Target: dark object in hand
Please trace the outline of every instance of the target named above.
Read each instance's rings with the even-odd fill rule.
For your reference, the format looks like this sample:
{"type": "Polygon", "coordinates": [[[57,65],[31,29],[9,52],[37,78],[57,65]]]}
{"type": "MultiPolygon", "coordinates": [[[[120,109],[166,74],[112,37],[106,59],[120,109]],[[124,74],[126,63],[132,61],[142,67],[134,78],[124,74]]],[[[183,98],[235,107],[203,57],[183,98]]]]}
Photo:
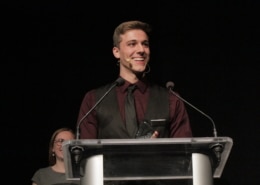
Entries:
{"type": "Polygon", "coordinates": [[[135,137],[136,138],[140,139],[151,138],[152,134],[153,136],[154,130],[150,124],[148,123],[150,122],[144,121],[139,125],[139,127],[135,137]]]}

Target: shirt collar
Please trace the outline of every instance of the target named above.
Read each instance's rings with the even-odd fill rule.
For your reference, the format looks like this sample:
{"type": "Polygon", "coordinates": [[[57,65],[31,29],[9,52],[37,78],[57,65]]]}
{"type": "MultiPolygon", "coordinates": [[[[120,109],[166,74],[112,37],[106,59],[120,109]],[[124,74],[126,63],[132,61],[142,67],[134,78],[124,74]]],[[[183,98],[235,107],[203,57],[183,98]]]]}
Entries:
{"type": "MultiPolygon", "coordinates": [[[[147,90],[148,86],[148,82],[146,80],[142,79],[143,80],[140,80],[137,82],[135,84],[140,91],[141,92],[143,93],[147,90]]],[[[131,84],[131,83],[125,80],[125,83],[121,86],[119,86],[120,91],[123,92],[127,91],[127,89],[131,84]]]]}

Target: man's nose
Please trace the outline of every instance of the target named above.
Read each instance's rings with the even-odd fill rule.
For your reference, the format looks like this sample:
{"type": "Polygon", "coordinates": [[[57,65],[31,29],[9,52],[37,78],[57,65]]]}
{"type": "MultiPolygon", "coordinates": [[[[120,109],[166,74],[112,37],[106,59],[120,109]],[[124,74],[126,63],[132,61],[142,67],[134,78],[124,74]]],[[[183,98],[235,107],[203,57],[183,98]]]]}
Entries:
{"type": "Polygon", "coordinates": [[[143,53],[144,51],[144,46],[142,44],[138,44],[137,49],[138,52],[143,53]]]}

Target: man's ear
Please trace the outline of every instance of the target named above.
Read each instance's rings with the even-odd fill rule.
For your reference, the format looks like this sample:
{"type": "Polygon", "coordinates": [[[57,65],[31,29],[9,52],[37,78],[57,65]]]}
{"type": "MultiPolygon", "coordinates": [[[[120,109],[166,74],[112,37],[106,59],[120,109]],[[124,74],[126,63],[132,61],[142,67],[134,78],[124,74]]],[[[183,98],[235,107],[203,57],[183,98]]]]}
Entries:
{"type": "Polygon", "coordinates": [[[119,49],[117,47],[113,47],[112,51],[115,58],[119,59],[120,57],[119,49]]]}

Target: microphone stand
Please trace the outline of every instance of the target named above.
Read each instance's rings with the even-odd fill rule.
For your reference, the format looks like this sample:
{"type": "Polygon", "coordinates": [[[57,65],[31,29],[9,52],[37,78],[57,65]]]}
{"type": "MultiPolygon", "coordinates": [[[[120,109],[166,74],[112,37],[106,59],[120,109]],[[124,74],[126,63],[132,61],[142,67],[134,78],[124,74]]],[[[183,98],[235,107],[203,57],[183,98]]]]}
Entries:
{"type": "MultiPolygon", "coordinates": [[[[202,111],[187,101],[172,90],[174,86],[174,83],[172,82],[167,82],[166,86],[172,94],[173,94],[178,98],[184,102],[197,111],[206,117],[211,121],[213,128],[213,134],[214,138],[217,138],[217,132],[215,124],[213,120],[210,116],[206,114],[202,111]]],[[[217,163],[218,165],[221,160],[221,154],[223,151],[223,147],[225,146],[221,145],[223,144],[217,143],[210,146],[210,147],[213,151],[215,155],[217,160],[217,163]]]]}

